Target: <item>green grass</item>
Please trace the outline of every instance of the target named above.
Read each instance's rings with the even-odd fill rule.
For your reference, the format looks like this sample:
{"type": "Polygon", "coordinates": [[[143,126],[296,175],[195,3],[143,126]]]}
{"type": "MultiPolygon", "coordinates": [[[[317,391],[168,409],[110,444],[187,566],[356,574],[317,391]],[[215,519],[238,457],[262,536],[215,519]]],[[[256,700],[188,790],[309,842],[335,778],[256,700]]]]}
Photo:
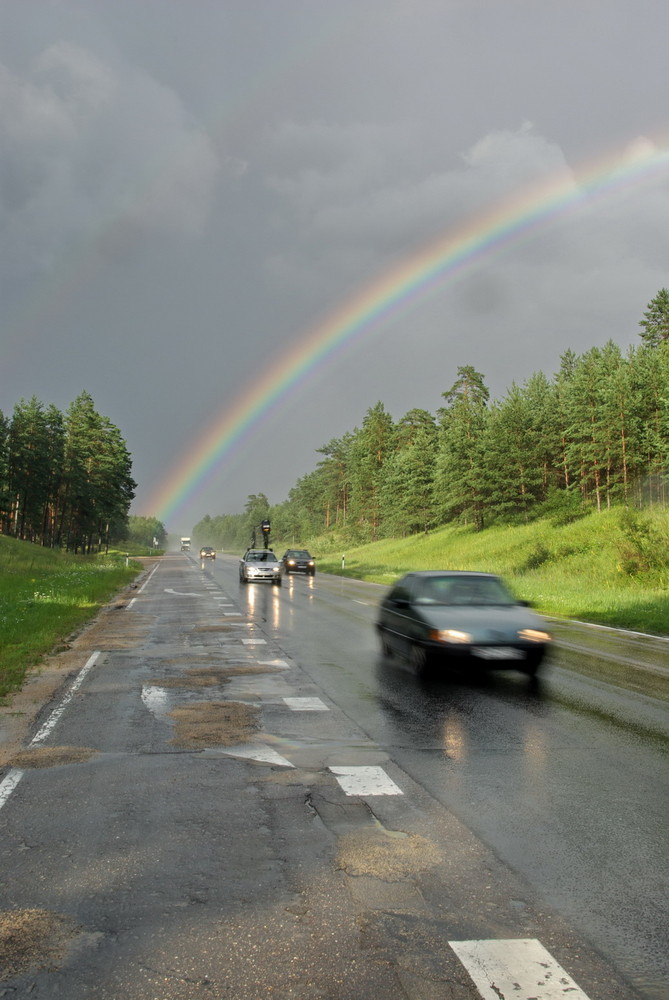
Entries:
{"type": "Polygon", "coordinates": [[[447,527],[424,535],[384,540],[351,549],[335,538],[314,539],[306,543],[318,560],[319,570],[389,585],[408,570],[444,568],[493,572],[503,576],[518,596],[529,601],[543,614],[571,618],[669,636],[669,512],[660,510],[630,515],[618,509],[592,515],[559,527],[546,520],[515,527],[495,527],[478,532],[466,527],[447,527]],[[340,562],[345,552],[345,569],[340,562]]]}
{"type": "Polygon", "coordinates": [[[125,552],[105,556],[72,556],[6,537],[0,535],[0,700],[22,687],[27,670],[36,664],[77,628],[89,620],[122,587],[130,582],[142,568],[138,563],[126,562],[125,552]]]}

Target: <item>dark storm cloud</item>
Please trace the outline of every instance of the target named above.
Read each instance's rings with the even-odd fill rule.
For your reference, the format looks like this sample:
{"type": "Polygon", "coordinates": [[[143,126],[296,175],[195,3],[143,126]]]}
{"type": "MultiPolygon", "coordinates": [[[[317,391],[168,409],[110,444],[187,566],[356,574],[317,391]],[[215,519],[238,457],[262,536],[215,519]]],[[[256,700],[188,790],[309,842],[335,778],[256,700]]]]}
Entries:
{"type": "MultiPolygon", "coordinates": [[[[508,0],[274,0],[250,4],[245,0],[6,0],[0,7],[0,281],[4,360],[0,375],[0,409],[8,413],[22,395],[65,406],[85,387],[127,437],[139,486],[137,508],[238,392],[279,361],[332,308],[432,240],[549,179],[575,185],[583,162],[647,157],[668,140],[669,124],[663,102],[669,75],[664,51],[669,8],[652,0],[508,0]]],[[[659,288],[668,284],[669,190],[661,175],[650,182],[641,176],[608,196],[588,201],[470,268],[357,338],[284,399],[274,419],[225,465],[185,513],[187,530],[204,514],[240,509],[247,494],[262,491],[277,503],[318,458],[314,449],[360,423],[367,407],[382,399],[397,418],[414,405],[435,410],[461,363],[480,366],[495,396],[538,369],[553,372],[564,349],[583,350],[612,338],[623,346],[636,341],[640,314],[659,288]]]]}

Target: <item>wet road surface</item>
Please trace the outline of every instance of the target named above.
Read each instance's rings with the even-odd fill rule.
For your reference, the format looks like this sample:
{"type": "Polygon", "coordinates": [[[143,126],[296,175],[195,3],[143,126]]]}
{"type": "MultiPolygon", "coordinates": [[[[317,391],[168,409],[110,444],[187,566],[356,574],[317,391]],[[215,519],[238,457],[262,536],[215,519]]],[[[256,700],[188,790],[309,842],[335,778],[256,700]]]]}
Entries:
{"type": "Polygon", "coordinates": [[[381,658],[372,625],[378,600],[384,588],[330,577],[310,578],[291,576],[284,583],[282,599],[262,592],[247,596],[248,606],[267,619],[290,654],[325,692],[416,781],[467,825],[506,862],[524,875],[548,903],[561,911],[653,997],[669,997],[669,885],[667,855],[669,820],[669,705],[573,672],[579,657],[615,658],[615,669],[629,661],[636,672],[646,669],[669,675],[669,643],[663,640],[567,624],[553,625],[558,645],[537,684],[512,671],[493,674],[476,683],[461,674],[420,684],[404,663],[381,658]],[[329,614],[316,613],[325,604],[329,614]]]}
{"type": "Polygon", "coordinates": [[[102,628],[88,632],[87,672],[57,720],[45,712],[35,750],[88,749],[91,753],[52,761],[52,766],[11,768],[0,785],[1,886],[0,939],[12,914],[43,914],[42,965],[8,966],[1,982],[8,996],[149,1000],[279,997],[366,1000],[380,996],[416,1000],[563,996],[596,1000],[666,1000],[667,911],[666,906],[666,745],[657,734],[663,709],[640,696],[634,701],[634,726],[605,710],[626,697],[556,666],[538,687],[519,675],[502,674],[474,686],[463,677],[421,686],[401,665],[380,659],[372,624],[380,588],[337,579],[289,577],[282,587],[238,584],[236,560],[222,558],[203,567],[182,555],[165,558],[132,601],[108,613],[102,628]],[[259,728],[229,744],[221,739],[228,721],[197,714],[234,702],[259,712],[259,728]],[[178,713],[210,728],[199,743],[179,742],[178,713]],[[495,977],[488,989],[477,980],[477,970],[495,977]],[[532,976],[539,967],[546,980],[540,988],[532,976]]]}

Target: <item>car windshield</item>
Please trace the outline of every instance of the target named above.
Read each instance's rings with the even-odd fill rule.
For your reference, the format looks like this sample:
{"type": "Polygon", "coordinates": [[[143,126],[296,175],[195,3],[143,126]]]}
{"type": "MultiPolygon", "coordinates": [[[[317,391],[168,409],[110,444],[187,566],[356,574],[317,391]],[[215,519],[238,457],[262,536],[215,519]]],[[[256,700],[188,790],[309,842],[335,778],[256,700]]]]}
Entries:
{"type": "Polygon", "coordinates": [[[267,551],[260,551],[248,553],[246,557],[247,561],[262,562],[272,562],[276,561],[276,557],[274,553],[267,551]]]}
{"type": "Polygon", "coordinates": [[[428,577],[420,582],[416,592],[415,601],[422,604],[437,604],[453,606],[485,606],[498,605],[509,606],[517,603],[501,581],[495,578],[466,578],[449,576],[428,577]]]}
{"type": "Polygon", "coordinates": [[[287,554],[289,558],[310,558],[308,551],[304,550],[292,550],[287,554]]]}

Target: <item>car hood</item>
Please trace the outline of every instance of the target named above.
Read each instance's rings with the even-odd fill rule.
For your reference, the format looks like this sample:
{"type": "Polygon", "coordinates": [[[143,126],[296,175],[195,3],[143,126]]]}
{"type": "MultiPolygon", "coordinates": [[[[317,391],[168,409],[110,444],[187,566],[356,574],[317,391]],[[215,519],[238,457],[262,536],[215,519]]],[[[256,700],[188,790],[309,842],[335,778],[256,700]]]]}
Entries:
{"type": "Polygon", "coordinates": [[[474,641],[483,642],[493,642],[514,639],[518,631],[524,629],[547,630],[546,623],[534,612],[522,606],[513,605],[508,607],[494,606],[486,607],[450,606],[420,606],[420,617],[432,628],[441,630],[448,629],[455,629],[470,633],[474,641]]]}

